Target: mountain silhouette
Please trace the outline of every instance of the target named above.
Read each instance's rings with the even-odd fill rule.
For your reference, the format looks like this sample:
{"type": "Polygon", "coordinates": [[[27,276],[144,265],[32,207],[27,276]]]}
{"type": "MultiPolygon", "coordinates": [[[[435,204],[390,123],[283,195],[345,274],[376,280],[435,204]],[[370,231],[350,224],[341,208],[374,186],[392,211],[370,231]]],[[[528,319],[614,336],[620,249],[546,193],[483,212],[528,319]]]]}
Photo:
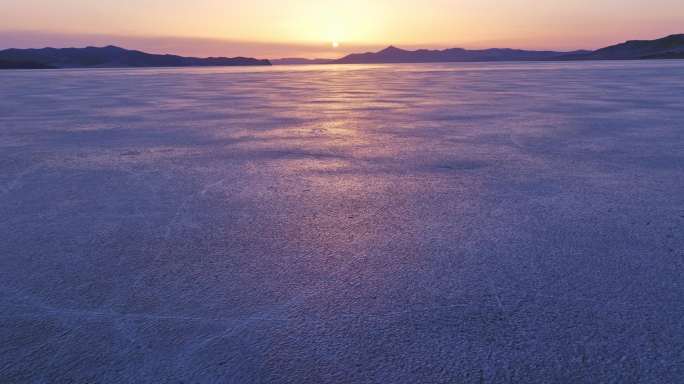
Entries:
{"type": "MultiPolygon", "coordinates": [[[[468,62],[511,61],[562,61],[585,60],[627,60],[650,59],[684,59],[684,34],[675,34],[660,39],[650,40],[633,40],[592,51],[577,51],[569,52],[541,51],[500,48],[473,50],[454,48],[439,50],[420,49],[411,51],[391,46],[377,52],[354,53],[335,60],[321,59],[286,58],[273,60],[273,64],[363,64],[388,63],[468,62]]],[[[151,54],[135,50],[129,50],[115,46],[72,48],[10,49],[0,51],[0,69],[24,69],[104,67],[181,67],[204,66],[270,66],[272,61],[243,57],[228,58],[224,57],[195,58],[173,55],[151,54]]]]}
{"type": "Polygon", "coordinates": [[[680,59],[684,58],[684,34],[677,34],[654,40],[633,40],[603,48],[583,55],[576,56],[570,58],[580,60],[623,60],[646,59],[680,59]]]}
{"type": "Polygon", "coordinates": [[[12,63],[30,63],[37,66],[57,68],[108,67],[178,67],[201,66],[234,66],[271,65],[269,61],[243,57],[228,58],[222,57],[199,58],[170,55],[151,54],[135,50],[129,50],[114,46],[104,47],[68,48],[18,49],[9,49],[0,51],[0,61],[6,62],[8,66],[12,63]]]}
{"type": "MultiPolygon", "coordinates": [[[[338,64],[383,63],[416,63],[439,62],[458,62],[481,61],[514,61],[547,60],[567,53],[551,51],[534,51],[511,49],[504,49],[500,48],[477,50],[469,50],[461,48],[455,48],[440,50],[433,50],[421,49],[413,51],[401,49],[393,46],[390,46],[380,51],[355,54],[351,54],[333,62],[338,64]]],[[[584,53],[584,51],[576,52],[577,53],[584,53]]]]}
{"type": "Polygon", "coordinates": [[[450,62],[503,61],[550,61],[581,60],[613,60],[652,59],[671,59],[684,58],[684,35],[680,34],[653,40],[635,40],[592,51],[557,52],[553,51],[536,51],[501,48],[474,50],[455,48],[440,50],[433,50],[421,49],[412,51],[390,46],[378,52],[372,52],[351,54],[332,62],[338,64],[406,63],[450,62]]]}

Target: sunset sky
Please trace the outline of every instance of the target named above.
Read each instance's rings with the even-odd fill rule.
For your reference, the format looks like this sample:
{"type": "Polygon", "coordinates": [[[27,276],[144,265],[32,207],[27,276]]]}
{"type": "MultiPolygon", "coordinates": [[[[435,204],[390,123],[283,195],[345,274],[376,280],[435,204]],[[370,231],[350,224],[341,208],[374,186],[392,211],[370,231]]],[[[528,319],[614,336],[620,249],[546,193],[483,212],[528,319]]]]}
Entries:
{"type": "Polygon", "coordinates": [[[242,55],[271,58],[292,56],[313,57],[335,57],[353,51],[377,49],[391,44],[409,48],[418,47],[437,48],[462,46],[467,48],[502,47],[567,50],[599,47],[629,39],[649,39],[675,33],[684,33],[684,0],[578,0],[556,1],[522,0],[313,0],[254,0],[248,1],[226,0],[0,0],[0,48],[16,47],[75,46],[114,44],[148,51],[202,56],[217,55],[227,56],[242,55]],[[339,42],[339,47],[333,49],[332,42],[339,42]]]}

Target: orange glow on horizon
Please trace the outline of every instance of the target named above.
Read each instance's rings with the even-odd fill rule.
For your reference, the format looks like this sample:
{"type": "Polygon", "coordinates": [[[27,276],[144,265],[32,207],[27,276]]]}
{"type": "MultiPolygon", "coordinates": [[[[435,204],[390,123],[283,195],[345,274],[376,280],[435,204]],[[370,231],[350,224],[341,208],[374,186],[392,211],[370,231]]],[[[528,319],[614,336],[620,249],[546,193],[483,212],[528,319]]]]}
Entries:
{"type": "MultiPolygon", "coordinates": [[[[340,47],[379,46],[393,45],[407,47],[463,47],[467,48],[506,47],[532,49],[591,49],[628,39],[661,37],[668,34],[684,32],[684,3],[680,0],[622,0],[570,0],[562,2],[540,2],[536,0],[502,0],[494,3],[477,0],[426,0],[420,1],[398,0],[320,0],[315,2],[306,0],[264,0],[258,1],[222,0],[168,1],[140,0],[133,6],[114,0],[11,0],[3,4],[3,11],[0,15],[0,31],[39,31],[56,34],[94,34],[114,36],[134,36],[142,38],[207,39],[265,44],[327,46],[327,56],[342,53],[340,47]]],[[[193,43],[173,49],[181,54],[193,49],[193,43]]]]}

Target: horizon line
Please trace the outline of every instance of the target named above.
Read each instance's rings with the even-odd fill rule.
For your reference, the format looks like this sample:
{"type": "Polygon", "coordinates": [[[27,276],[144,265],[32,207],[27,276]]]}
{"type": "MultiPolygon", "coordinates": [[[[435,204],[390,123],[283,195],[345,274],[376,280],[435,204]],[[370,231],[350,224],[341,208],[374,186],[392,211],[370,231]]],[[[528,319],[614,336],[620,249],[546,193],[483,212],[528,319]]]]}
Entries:
{"type": "MultiPolygon", "coordinates": [[[[96,33],[59,33],[31,30],[0,30],[0,50],[8,49],[79,48],[116,46],[124,49],[156,54],[206,58],[211,57],[252,57],[271,60],[292,59],[325,60],[336,60],[352,54],[375,52],[391,47],[407,50],[434,50],[457,49],[475,50],[498,49],[507,49],[533,51],[552,51],[562,53],[580,51],[591,51],[615,44],[637,40],[651,40],[679,34],[675,32],[650,38],[640,37],[633,37],[616,40],[601,46],[577,48],[525,47],[518,46],[492,45],[486,46],[484,41],[467,43],[454,43],[450,46],[445,43],[393,43],[385,44],[375,43],[359,44],[342,42],[340,47],[334,48],[330,43],[302,42],[268,42],[205,37],[151,36],[96,33]],[[190,43],[205,43],[195,52],[184,53],[179,44],[190,43]],[[242,48],[253,53],[228,54],[227,52],[242,48]],[[271,51],[271,54],[257,54],[254,50],[260,50],[271,51]],[[67,40],[61,44],[53,44],[61,38],[67,40]],[[213,53],[199,53],[203,50],[215,52],[213,53]],[[223,47],[226,53],[218,53],[223,47]],[[43,44],[34,42],[44,40],[43,44]]],[[[517,39],[510,39],[512,44],[517,39]]]]}

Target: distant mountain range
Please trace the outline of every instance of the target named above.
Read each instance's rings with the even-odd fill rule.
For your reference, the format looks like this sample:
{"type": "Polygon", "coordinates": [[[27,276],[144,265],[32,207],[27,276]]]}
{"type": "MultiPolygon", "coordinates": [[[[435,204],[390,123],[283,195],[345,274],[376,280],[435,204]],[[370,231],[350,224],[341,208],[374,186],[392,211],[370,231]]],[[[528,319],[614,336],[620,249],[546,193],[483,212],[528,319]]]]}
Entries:
{"type": "MultiPolygon", "coordinates": [[[[365,64],[388,63],[418,63],[441,62],[480,62],[503,61],[560,61],[583,60],[625,60],[648,59],[684,59],[684,34],[670,36],[656,40],[630,41],[594,51],[581,50],[572,52],[536,51],[500,48],[476,50],[470,50],[458,48],[439,50],[431,50],[423,49],[411,51],[398,48],[391,46],[380,51],[355,54],[351,54],[336,60],[328,60],[316,62],[318,64],[328,63],[335,64],[365,64]]],[[[307,59],[288,59],[282,62],[276,60],[273,64],[307,64],[307,59]]]]}
{"type": "Polygon", "coordinates": [[[520,61],[549,60],[562,55],[571,54],[583,54],[588,52],[583,51],[564,53],[552,51],[531,51],[511,49],[497,49],[471,50],[459,48],[455,48],[440,50],[432,50],[422,49],[413,51],[401,49],[391,46],[378,52],[372,52],[356,54],[351,54],[333,62],[337,64],[360,64],[383,63],[417,63],[440,62],[464,62],[487,61],[520,61]]]}
{"type": "Polygon", "coordinates": [[[498,49],[468,50],[460,48],[456,48],[441,50],[428,50],[424,49],[413,51],[400,49],[392,46],[378,52],[372,53],[351,54],[332,62],[339,64],[399,63],[448,62],[497,61],[554,61],[577,60],[620,60],[684,58],[684,34],[678,34],[655,40],[630,41],[593,51],[556,52],[552,51],[531,51],[511,49],[498,49]]]}
{"type": "Polygon", "coordinates": [[[111,46],[103,47],[71,48],[9,49],[0,51],[0,69],[24,69],[104,67],[177,67],[200,66],[235,66],[305,64],[356,64],[401,63],[459,62],[520,61],[563,61],[586,60],[628,60],[651,59],[684,59],[684,34],[677,34],[654,40],[635,40],[592,51],[557,52],[553,51],[536,51],[501,48],[474,50],[455,48],[440,50],[421,49],[412,51],[391,46],[380,51],[354,54],[348,55],[339,59],[313,59],[291,58],[277,59],[272,61],[241,57],[230,58],[220,57],[200,58],[153,54],[111,46]]]}
{"type": "Polygon", "coordinates": [[[9,49],[0,51],[0,68],[9,69],[64,68],[75,68],[94,67],[98,68],[115,67],[183,67],[206,66],[236,66],[271,65],[270,61],[241,57],[230,58],[220,57],[200,58],[169,55],[151,54],[134,50],[129,50],[114,46],[105,47],[67,48],[17,49],[9,49]]]}
{"type": "Polygon", "coordinates": [[[654,40],[634,40],[600,49],[595,51],[582,54],[571,54],[561,58],[568,60],[625,60],[648,59],[684,59],[684,34],[677,34],[654,40]]]}

